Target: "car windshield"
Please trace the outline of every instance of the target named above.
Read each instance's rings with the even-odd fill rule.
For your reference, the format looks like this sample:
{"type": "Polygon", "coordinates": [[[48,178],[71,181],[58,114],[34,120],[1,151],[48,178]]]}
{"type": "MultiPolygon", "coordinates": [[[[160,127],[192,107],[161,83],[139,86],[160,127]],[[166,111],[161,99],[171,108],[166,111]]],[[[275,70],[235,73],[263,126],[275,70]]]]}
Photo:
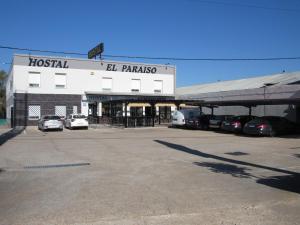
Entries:
{"type": "Polygon", "coordinates": [[[79,119],[83,119],[86,118],[85,115],[73,115],[73,118],[79,119]]]}
{"type": "Polygon", "coordinates": [[[60,117],[58,116],[45,116],[44,119],[47,120],[60,120],[60,117]]]}
{"type": "Polygon", "coordinates": [[[272,121],[276,122],[281,120],[281,118],[279,117],[273,117],[269,116],[271,117],[262,117],[262,119],[266,120],[271,121],[274,122],[272,121]]]}

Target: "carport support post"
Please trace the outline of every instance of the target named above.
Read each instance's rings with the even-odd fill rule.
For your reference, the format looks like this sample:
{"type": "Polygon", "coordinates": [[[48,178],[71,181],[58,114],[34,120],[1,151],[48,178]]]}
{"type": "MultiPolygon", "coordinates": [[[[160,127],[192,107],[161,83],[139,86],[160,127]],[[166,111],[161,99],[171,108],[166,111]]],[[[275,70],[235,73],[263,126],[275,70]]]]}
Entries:
{"type": "Polygon", "coordinates": [[[199,109],[202,114],[202,106],[199,106],[199,109]]]}
{"type": "Polygon", "coordinates": [[[154,123],[155,125],[154,120],[156,112],[155,105],[154,103],[151,103],[151,111],[152,123],[152,127],[154,127],[154,123]]]}
{"type": "Polygon", "coordinates": [[[126,129],[128,127],[128,123],[127,112],[127,108],[128,104],[129,103],[125,102],[125,110],[124,108],[125,112],[125,118],[124,125],[126,129]]]}
{"type": "Polygon", "coordinates": [[[158,107],[159,113],[159,126],[161,123],[161,117],[160,119],[161,113],[161,107],[158,107]]]}
{"type": "Polygon", "coordinates": [[[211,110],[211,114],[213,117],[214,113],[214,107],[212,105],[211,110]]]}
{"type": "Polygon", "coordinates": [[[252,112],[252,107],[251,106],[247,107],[249,108],[249,116],[251,116],[252,112]]]}

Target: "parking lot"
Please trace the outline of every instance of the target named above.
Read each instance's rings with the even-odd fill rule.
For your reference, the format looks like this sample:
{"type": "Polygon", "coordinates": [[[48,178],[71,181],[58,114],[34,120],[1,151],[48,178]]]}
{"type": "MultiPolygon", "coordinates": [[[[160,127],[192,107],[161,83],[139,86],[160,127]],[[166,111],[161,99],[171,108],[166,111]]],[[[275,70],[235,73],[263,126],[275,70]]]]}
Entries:
{"type": "Polygon", "coordinates": [[[273,138],[263,137],[251,137],[197,130],[186,130],[162,127],[121,129],[113,128],[104,128],[84,130],[65,130],[61,132],[42,132],[31,126],[18,134],[3,135],[7,130],[2,130],[0,153],[0,224],[28,224],[32,225],[53,224],[120,224],[124,225],[143,224],[219,224],[240,224],[300,224],[300,138],[296,136],[286,136],[273,138]]]}

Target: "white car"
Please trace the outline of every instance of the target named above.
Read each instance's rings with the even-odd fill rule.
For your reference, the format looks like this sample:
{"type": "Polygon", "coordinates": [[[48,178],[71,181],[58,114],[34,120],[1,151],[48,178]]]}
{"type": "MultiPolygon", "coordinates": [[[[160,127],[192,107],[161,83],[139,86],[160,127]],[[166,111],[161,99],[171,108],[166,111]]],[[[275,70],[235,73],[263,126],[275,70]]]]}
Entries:
{"type": "Polygon", "coordinates": [[[38,122],[38,129],[43,131],[53,129],[57,129],[61,131],[63,130],[63,123],[60,117],[59,116],[51,115],[44,115],[38,122]]]}
{"type": "Polygon", "coordinates": [[[202,113],[199,108],[187,108],[185,109],[177,110],[173,113],[172,118],[172,126],[176,127],[179,126],[183,127],[184,126],[187,124],[188,120],[195,118],[201,115],[202,113]]]}
{"type": "Polygon", "coordinates": [[[65,120],[65,127],[70,129],[82,127],[83,128],[89,129],[88,128],[89,125],[87,117],[85,115],[77,114],[69,114],[65,120]]]}

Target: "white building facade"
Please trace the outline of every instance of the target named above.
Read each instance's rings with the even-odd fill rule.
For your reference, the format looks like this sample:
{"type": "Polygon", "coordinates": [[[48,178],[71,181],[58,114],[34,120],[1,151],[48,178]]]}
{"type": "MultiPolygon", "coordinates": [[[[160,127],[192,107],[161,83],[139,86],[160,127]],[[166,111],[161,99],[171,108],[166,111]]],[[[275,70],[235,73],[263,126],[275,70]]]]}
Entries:
{"type": "MultiPolygon", "coordinates": [[[[89,115],[100,118],[105,115],[110,115],[120,112],[124,115],[125,110],[129,116],[135,111],[130,109],[130,105],[124,110],[124,105],[118,106],[112,111],[110,101],[121,99],[133,99],[137,102],[140,99],[153,99],[170,100],[174,99],[175,93],[176,70],[175,66],[111,61],[56,57],[25,55],[15,55],[13,59],[12,66],[6,84],[7,119],[9,119],[13,125],[35,125],[37,121],[42,115],[51,114],[55,114],[64,117],[72,113],[81,113],[87,116],[89,115]]],[[[136,104],[131,107],[138,107],[143,115],[147,114],[147,104],[138,105],[136,104]]]]}

